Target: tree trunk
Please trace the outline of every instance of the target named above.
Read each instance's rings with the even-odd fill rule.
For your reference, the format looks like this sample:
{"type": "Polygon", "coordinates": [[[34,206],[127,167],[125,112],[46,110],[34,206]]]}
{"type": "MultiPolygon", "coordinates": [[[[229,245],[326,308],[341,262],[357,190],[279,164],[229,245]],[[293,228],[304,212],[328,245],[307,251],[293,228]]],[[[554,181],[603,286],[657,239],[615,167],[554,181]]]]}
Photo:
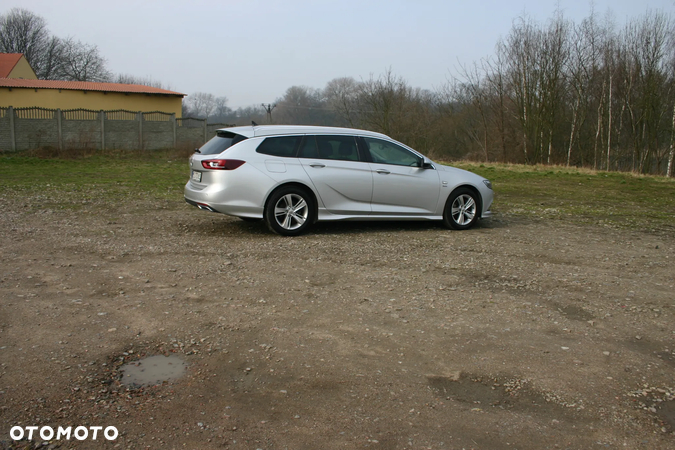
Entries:
{"type": "Polygon", "coordinates": [[[580,105],[580,96],[578,94],[576,104],[573,110],[572,127],[571,126],[570,140],[568,149],[567,160],[567,167],[570,167],[571,156],[573,145],[576,129],[576,125],[579,107],[580,105]]]}
{"type": "Polygon", "coordinates": [[[611,171],[610,164],[611,138],[612,128],[612,80],[613,78],[610,72],[609,87],[608,112],[608,123],[607,140],[608,138],[607,145],[607,163],[606,167],[607,171],[611,171]]]}
{"type": "Polygon", "coordinates": [[[668,163],[666,173],[666,177],[674,177],[674,169],[673,164],[674,166],[675,148],[675,104],[673,107],[673,117],[671,133],[671,138],[668,163]]]}
{"type": "Polygon", "coordinates": [[[527,102],[528,101],[526,79],[524,69],[523,70],[522,82],[523,90],[523,147],[525,162],[527,164],[529,163],[528,159],[528,151],[527,146],[528,142],[527,123],[528,125],[527,102]]]}

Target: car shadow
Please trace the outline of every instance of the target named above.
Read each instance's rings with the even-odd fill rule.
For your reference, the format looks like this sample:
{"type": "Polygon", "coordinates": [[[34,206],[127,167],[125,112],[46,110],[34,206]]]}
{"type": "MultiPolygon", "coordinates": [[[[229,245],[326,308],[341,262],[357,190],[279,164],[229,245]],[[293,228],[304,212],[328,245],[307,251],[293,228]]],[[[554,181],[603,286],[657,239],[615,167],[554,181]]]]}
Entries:
{"type": "MultiPolygon", "coordinates": [[[[500,216],[493,216],[492,218],[478,221],[471,229],[462,231],[445,228],[440,221],[351,221],[317,222],[304,235],[312,236],[333,235],[349,235],[406,232],[410,233],[436,231],[441,232],[460,232],[467,233],[506,228],[516,225],[520,220],[511,217],[507,219],[500,216]]],[[[191,227],[192,230],[199,230],[210,235],[231,234],[245,234],[259,236],[271,236],[275,234],[270,231],[263,220],[250,222],[227,216],[220,216],[221,220],[211,220],[200,226],[191,227]]]]}
{"type": "Polygon", "coordinates": [[[495,228],[501,228],[506,225],[500,221],[490,220],[482,220],[476,223],[471,229],[463,231],[446,229],[439,221],[343,221],[329,222],[320,222],[316,224],[309,230],[307,234],[312,235],[358,234],[377,233],[383,232],[387,233],[394,232],[415,232],[440,231],[451,231],[470,232],[480,230],[485,230],[495,228]]]}

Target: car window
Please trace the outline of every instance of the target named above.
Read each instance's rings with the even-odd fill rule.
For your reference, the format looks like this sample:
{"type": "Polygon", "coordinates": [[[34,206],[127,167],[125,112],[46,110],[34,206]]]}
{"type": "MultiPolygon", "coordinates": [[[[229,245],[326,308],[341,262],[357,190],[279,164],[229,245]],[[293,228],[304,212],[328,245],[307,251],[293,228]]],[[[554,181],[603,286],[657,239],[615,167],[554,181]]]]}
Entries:
{"type": "Polygon", "coordinates": [[[218,131],[216,135],[206,143],[199,149],[199,153],[204,155],[219,154],[221,153],[230,147],[248,138],[231,132],[223,131],[218,131]]]}
{"type": "Polygon", "coordinates": [[[295,157],[297,147],[302,136],[285,136],[283,137],[276,137],[266,138],[258,147],[256,151],[258,153],[274,156],[283,157],[295,157]]]}
{"type": "Polygon", "coordinates": [[[355,138],[352,136],[316,136],[316,139],[319,157],[323,159],[328,159],[352,161],[359,161],[359,156],[355,138]]]}
{"type": "Polygon", "coordinates": [[[354,161],[360,160],[355,137],[349,136],[317,135],[318,136],[307,135],[301,146],[298,156],[302,158],[311,158],[354,161]]]}
{"type": "Polygon", "coordinates": [[[421,163],[421,158],[405,148],[391,142],[373,138],[364,137],[367,149],[373,162],[376,163],[419,167],[421,163]]]}
{"type": "Polygon", "coordinates": [[[316,142],[315,136],[309,135],[304,138],[301,146],[298,157],[303,158],[319,158],[318,150],[316,142]]]}

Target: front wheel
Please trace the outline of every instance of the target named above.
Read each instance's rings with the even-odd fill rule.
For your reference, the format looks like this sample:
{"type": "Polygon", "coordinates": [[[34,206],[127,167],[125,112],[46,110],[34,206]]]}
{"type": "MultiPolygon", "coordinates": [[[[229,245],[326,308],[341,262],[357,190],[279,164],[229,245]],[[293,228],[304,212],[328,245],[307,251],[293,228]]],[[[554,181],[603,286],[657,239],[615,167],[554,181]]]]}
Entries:
{"type": "Polygon", "coordinates": [[[280,189],[273,193],[266,205],[265,212],[265,220],[269,228],[276,233],[285,236],[296,236],[306,231],[313,221],[314,215],[314,210],[312,198],[305,190],[300,188],[291,186],[280,189]]]}
{"type": "Polygon", "coordinates": [[[478,210],[478,203],[477,194],[468,188],[460,188],[453,192],[448,199],[443,216],[443,222],[446,227],[458,230],[462,230],[470,228],[475,224],[479,217],[478,210]]]}

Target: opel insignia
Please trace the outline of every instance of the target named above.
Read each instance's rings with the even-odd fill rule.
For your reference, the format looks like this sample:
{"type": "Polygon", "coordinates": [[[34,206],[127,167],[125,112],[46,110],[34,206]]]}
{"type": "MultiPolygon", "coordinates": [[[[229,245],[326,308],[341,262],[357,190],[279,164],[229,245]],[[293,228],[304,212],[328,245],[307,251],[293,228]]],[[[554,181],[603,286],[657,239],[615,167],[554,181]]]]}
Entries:
{"type": "Polygon", "coordinates": [[[183,190],[186,202],[203,210],[236,216],[246,220],[264,220],[269,228],[276,233],[289,236],[301,234],[318,221],[355,220],[437,220],[449,228],[460,230],[471,228],[480,218],[490,218],[493,193],[490,181],[471,172],[435,163],[416,151],[380,133],[345,128],[303,126],[254,126],[223,128],[189,158],[190,178],[183,190]]]}

